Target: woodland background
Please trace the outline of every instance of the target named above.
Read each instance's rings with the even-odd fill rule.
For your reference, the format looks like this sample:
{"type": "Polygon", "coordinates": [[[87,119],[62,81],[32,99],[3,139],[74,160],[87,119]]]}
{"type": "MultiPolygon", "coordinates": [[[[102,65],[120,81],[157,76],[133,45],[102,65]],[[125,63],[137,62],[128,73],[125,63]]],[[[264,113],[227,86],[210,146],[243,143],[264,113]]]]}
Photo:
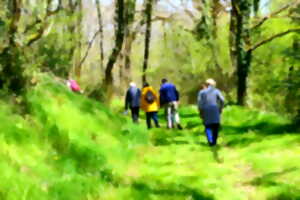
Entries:
{"type": "Polygon", "coordinates": [[[160,85],[160,79],[166,77],[177,85],[183,97],[183,102],[194,103],[196,94],[204,80],[209,77],[216,79],[219,88],[224,91],[228,103],[248,106],[289,115],[295,119],[299,119],[300,113],[299,89],[300,81],[299,53],[300,45],[299,33],[300,5],[299,0],[242,0],[238,1],[222,0],[114,0],[6,0],[2,0],[0,6],[0,74],[1,88],[10,93],[20,94],[37,82],[35,75],[41,72],[49,72],[60,78],[74,77],[85,90],[85,95],[97,98],[102,101],[110,102],[113,97],[122,97],[131,80],[141,83],[146,80],[156,87],[160,85]]]}

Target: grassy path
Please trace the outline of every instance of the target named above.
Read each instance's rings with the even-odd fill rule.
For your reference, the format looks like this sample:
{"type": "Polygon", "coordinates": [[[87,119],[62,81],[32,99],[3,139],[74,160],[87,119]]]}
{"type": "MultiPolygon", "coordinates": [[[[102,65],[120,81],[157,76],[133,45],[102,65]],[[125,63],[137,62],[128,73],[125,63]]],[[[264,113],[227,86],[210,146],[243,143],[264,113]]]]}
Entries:
{"type": "Polygon", "coordinates": [[[208,148],[199,117],[195,107],[184,107],[180,109],[184,131],[168,130],[164,128],[147,131],[144,123],[138,125],[132,124],[130,118],[119,115],[95,101],[88,99],[81,95],[70,93],[64,86],[58,85],[45,77],[45,81],[27,95],[30,103],[30,115],[20,115],[20,107],[0,100],[0,146],[0,200],[73,200],[77,199],[96,200],[233,200],[300,200],[300,194],[300,131],[289,125],[289,121],[278,115],[236,107],[227,107],[224,112],[223,119],[223,125],[220,135],[218,148],[208,148]]]}
{"type": "Polygon", "coordinates": [[[220,145],[216,148],[208,147],[198,115],[194,108],[186,108],[181,111],[183,122],[186,128],[182,131],[173,131],[162,129],[155,129],[150,132],[153,145],[139,151],[140,159],[130,171],[134,175],[130,195],[132,199],[198,199],[235,200],[251,199],[255,200],[266,199],[300,199],[300,155],[300,134],[292,130],[287,121],[275,115],[256,112],[233,107],[227,109],[224,114],[223,125],[219,141],[220,145]]]}

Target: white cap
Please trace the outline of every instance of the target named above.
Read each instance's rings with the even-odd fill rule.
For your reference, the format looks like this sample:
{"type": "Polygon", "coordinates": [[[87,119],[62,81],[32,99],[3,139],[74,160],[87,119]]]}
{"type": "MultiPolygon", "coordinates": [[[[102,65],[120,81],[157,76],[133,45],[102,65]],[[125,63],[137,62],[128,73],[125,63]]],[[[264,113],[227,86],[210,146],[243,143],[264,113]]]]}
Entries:
{"type": "Polygon", "coordinates": [[[210,78],[206,80],[206,84],[213,86],[216,86],[216,81],[211,78],[210,78]]]}
{"type": "Polygon", "coordinates": [[[130,87],[136,87],[136,83],[134,82],[130,82],[129,86],[130,84],[130,87]]]}

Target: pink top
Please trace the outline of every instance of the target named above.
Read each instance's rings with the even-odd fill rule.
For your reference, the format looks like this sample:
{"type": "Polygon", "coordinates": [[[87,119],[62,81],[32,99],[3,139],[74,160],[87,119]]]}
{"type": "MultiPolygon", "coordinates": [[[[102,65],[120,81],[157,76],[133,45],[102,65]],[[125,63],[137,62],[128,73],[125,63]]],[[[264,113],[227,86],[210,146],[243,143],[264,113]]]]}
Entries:
{"type": "Polygon", "coordinates": [[[75,80],[70,79],[69,81],[68,79],[68,85],[72,91],[76,92],[80,92],[81,89],[80,88],[78,84],[75,80]]]}

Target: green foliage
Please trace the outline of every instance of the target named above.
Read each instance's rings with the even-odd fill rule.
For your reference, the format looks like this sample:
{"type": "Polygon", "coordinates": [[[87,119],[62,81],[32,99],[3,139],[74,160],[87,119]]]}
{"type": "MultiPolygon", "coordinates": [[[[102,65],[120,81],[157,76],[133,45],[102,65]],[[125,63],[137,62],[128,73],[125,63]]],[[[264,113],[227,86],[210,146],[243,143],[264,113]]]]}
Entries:
{"type": "MultiPolygon", "coordinates": [[[[203,127],[195,106],[180,107],[181,120],[185,130],[166,130],[162,110],[159,115],[163,128],[150,130],[146,134],[146,126],[132,124],[129,117],[125,118],[114,112],[97,102],[86,98],[79,94],[70,92],[65,85],[48,76],[40,75],[38,77],[39,84],[26,95],[29,105],[29,113],[23,117],[14,112],[20,108],[14,104],[7,104],[7,100],[0,101],[0,146],[0,168],[2,172],[0,176],[0,196],[2,200],[25,199],[102,199],[106,200],[121,199],[205,199],[209,200],[216,199],[228,200],[237,199],[298,199],[300,191],[296,188],[299,184],[299,129],[292,125],[289,120],[274,113],[269,113],[237,107],[226,107],[223,114],[223,123],[219,140],[220,147],[211,149],[207,146],[203,127]]],[[[119,110],[121,102],[114,102],[113,106],[119,110]]]]}
{"type": "Polygon", "coordinates": [[[108,109],[96,102],[79,95],[71,93],[65,86],[55,82],[48,77],[40,77],[41,83],[27,95],[31,113],[23,117],[13,114],[14,107],[1,102],[0,118],[2,122],[0,126],[1,146],[0,156],[1,154],[0,168],[3,172],[0,176],[1,181],[0,186],[1,199],[73,199],[96,198],[100,196],[102,188],[107,184],[116,184],[127,174],[127,169],[135,155],[136,148],[147,143],[147,137],[142,127],[133,126],[128,120],[115,113],[111,113],[108,109]]]}

